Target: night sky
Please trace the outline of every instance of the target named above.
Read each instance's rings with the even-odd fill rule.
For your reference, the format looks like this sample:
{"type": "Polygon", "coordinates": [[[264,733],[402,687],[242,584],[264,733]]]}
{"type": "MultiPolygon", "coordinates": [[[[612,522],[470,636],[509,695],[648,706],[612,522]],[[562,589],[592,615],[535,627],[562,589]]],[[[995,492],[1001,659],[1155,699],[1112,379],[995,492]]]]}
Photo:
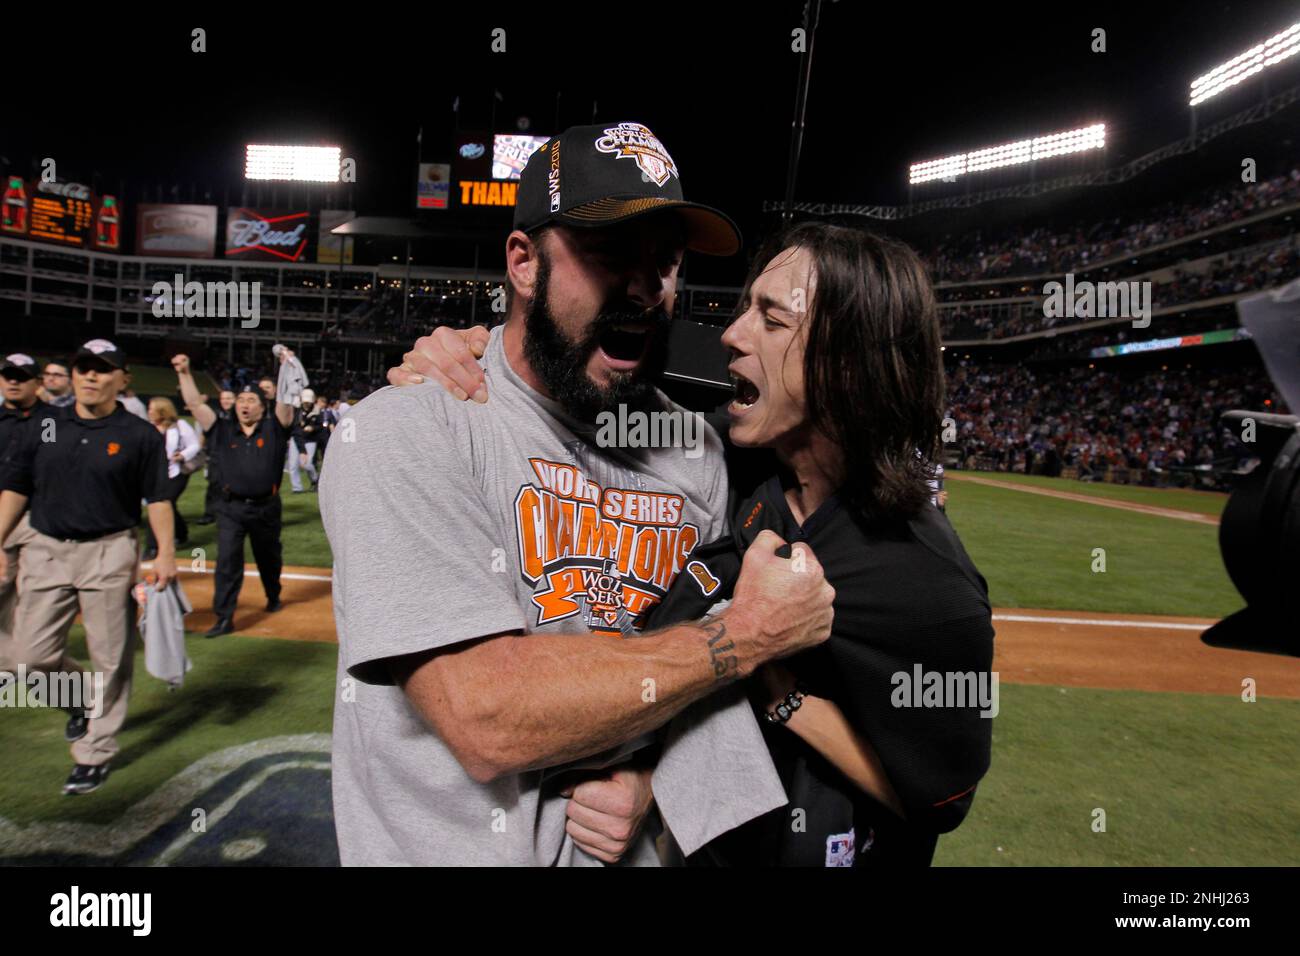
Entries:
{"type": "MultiPolygon", "coordinates": [[[[593,119],[644,121],[663,140],[676,160],[687,197],[715,204],[737,217],[751,240],[763,227],[760,203],[783,197],[798,58],[791,50],[791,30],[802,23],[802,2],[708,3],[476,4],[449,14],[450,5],[354,4],[259,6],[255,15],[173,13],[96,15],[6,12],[3,23],[6,87],[0,133],[0,164],[29,173],[44,155],[58,158],[60,177],[126,189],[128,196],[237,201],[246,141],[335,143],[358,162],[352,205],[364,214],[404,215],[411,205],[417,129],[424,126],[424,161],[449,161],[454,127],[486,129],[494,112],[497,132],[515,131],[522,116],[537,135],[593,119]],[[190,53],[190,29],[207,28],[208,53],[190,53]],[[505,28],[507,52],[491,53],[491,30],[505,28]]],[[[825,0],[815,44],[806,138],[795,198],[810,201],[906,203],[910,162],[1105,120],[1111,141],[1104,156],[1060,160],[1046,175],[1121,163],[1189,132],[1186,86],[1193,77],[1300,18],[1300,3],[1266,0],[1165,3],[893,4],[825,0]],[[1107,53],[1090,51],[1093,28],[1107,29],[1107,53]]],[[[1246,89],[1204,110],[1207,123],[1259,99],[1260,87],[1246,89]]],[[[1300,56],[1273,71],[1274,90],[1300,83],[1300,56]]],[[[734,264],[708,264],[694,279],[729,279],[734,264]]],[[[915,200],[943,194],[938,184],[913,191],[915,200]]],[[[955,217],[930,223],[934,229],[967,228],[955,217]]],[[[994,174],[973,187],[1005,183],[994,174]]],[[[1155,177],[1140,187],[1158,193],[1155,177]]]]}

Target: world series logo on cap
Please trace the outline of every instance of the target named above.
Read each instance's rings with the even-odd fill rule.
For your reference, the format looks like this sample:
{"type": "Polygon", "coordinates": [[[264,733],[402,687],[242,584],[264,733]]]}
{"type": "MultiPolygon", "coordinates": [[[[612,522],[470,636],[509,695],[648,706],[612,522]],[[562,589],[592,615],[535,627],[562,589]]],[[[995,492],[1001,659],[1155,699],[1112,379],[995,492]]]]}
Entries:
{"type": "Polygon", "coordinates": [[[674,162],[661,141],[646,127],[640,124],[624,122],[604,131],[605,135],[594,140],[597,151],[614,154],[618,158],[632,158],[645,176],[659,186],[663,186],[670,176],[677,177],[678,172],[674,162]]]}

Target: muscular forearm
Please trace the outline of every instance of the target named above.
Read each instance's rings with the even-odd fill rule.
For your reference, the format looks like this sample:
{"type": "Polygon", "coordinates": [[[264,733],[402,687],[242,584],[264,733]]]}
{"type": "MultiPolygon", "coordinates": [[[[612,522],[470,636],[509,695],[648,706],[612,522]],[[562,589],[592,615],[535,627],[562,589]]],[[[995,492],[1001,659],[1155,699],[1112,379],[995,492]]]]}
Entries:
{"type": "Polygon", "coordinates": [[[164,501],[148,503],[147,508],[148,519],[157,545],[158,556],[162,558],[170,558],[174,556],[174,522],[171,502],[164,501]]]}
{"type": "Polygon", "coordinates": [[[861,789],[901,817],[905,817],[904,809],[888,778],[877,754],[869,742],[857,733],[837,705],[828,699],[805,695],[801,706],[785,725],[788,729],[799,736],[861,789]]]}
{"type": "Polygon", "coordinates": [[[485,782],[502,775],[561,764],[604,751],[660,727],[681,710],[757,666],[746,647],[746,622],[727,613],[703,622],[681,625],[629,639],[540,634],[496,637],[401,669],[395,675],[416,707],[440,735],[473,778],[485,782]]]}

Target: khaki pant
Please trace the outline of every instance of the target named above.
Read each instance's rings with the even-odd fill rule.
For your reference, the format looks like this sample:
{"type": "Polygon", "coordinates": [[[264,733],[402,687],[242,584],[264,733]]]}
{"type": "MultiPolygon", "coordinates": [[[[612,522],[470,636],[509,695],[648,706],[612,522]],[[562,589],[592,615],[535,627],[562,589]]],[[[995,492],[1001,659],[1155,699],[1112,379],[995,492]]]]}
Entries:
{"type": "Polygon", "coordinates": [[[100,716],[91,718],[86,736],[72,744],[72,757],[77,764],[102,765],[119,752],[116,736],[126,718],[134,658],[130,592],[136,576],[137,550],[135,530],[127,530],[86,542],[60,540],[35,532],[24,548],[18,587],[20,595],[12,657],[14,668],[23,663],[29,671],[81,673],[84,668],[67,654],[67,635],[80,607],[93,672],[103,675],[103,698],[86,707],[100,716]]]}
{"type": "Polygon", "coordinates": [[[0,577],[0,671],[13,671],[17,665],[11,665],[15,623],[18,600],[17,579],[22,549],[36,533],[29,524],[28,517],[25,512],[4,543],[4,550],[8,561],[4,575],[0,577]]]}

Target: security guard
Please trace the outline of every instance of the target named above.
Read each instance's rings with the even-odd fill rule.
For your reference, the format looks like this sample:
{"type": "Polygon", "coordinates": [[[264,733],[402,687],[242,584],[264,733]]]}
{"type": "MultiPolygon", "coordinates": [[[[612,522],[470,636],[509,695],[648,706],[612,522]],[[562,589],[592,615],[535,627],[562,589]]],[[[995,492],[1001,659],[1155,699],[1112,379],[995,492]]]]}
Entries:
{"type": "MultiPolygon", "coordinates": [[[[119,749],[116,735],[125,721],[132,678],[134,632],[128,610],[137,567],[136,531],[142,498],[160,550],[154,564],[159,591],[175,579],[172,512],[167,496],[166,461],[162,436],[148,423],[127,412],[116,400],[124,385],[124,356],[110,340],[96,339],[86,343],[72,360],[75,405],[57,411],[47,427],[24,428],[19,449],[5,470],[0,501],[0,541],[11,532],[30,503],[30,522],[35,534],[25,546],[17,585],[20,596],[13,656],[31,672],[86,674],[66,651],[68,631],[80,607],[96,684],[102,674],[102,689],[80,703],[91,711],[68,723],[75,766],[62,791],[66,794],[87,793],[101,786],[119,749]]],[[[8,562],[0,551],[0,575],[8,562]]]]}
{"type": "MultiPolygon", "coordinates": [[[[0,391],[3,395],[3,403],[0,407],[0,472],[18,449],[22,432],[34,421],[39,429],[41,421],[50,417],[53,408],[39,399],[38,393],[41,382],[36,376],[37,362],[30,356],[20,352],[6,356],[0,369],[0,391]]],[[[3,545],[8,561],[6,573],[0,577],[0,671],[13,671],[10,661],[18,596],[16,578],[21,550],[33,534],[25,514],[3,545]]]]}
{"type": "Polygon", "coordinates": [[[217,506],[218,528],[218,553],[214,599],[215,624],[203,636],[212,638],[233,632],[233,618],[244,577],[244,538],[248,535],[267,600],[267,612],[280,610],[281,541],[281,503],[278,493],[294,416],[294,406],[276,401],[274,415],[266,415],[262,392],[246,386],[237,393],[234,420],[221,421],[200,395],[191,373],[188,356],[181,354],[171,359],[185,403],[207,435],[209,446],[219,456],[221,486],[217,506]]]}

